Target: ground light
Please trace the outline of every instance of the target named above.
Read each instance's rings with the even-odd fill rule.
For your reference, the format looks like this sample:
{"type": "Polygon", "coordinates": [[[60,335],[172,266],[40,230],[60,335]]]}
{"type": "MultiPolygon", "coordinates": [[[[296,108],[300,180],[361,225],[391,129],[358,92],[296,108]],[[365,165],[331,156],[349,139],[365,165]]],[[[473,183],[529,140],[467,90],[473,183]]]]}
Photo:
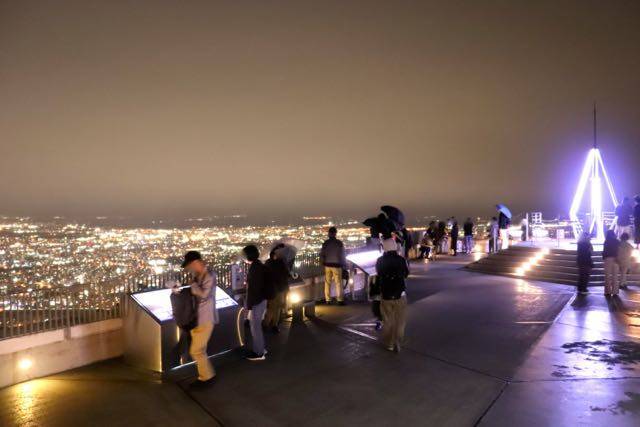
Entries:
{"type": "Polygon", "coordinates": [[[543,248],[531,256],[527,261],[523,262],[520,266],[515,269],[515,275],[520,276],[524,276],[526,272],[530,270],[534,266],[538,264],[549,252],[549,248],[543,248]]]}
{"type": "Polygon", "coordinates": [[[19,360],[18,365],[19,369],[25,371],[29,370],[33,365],[33,361],[29,358],[23,358],[19,360]]]}
{"type": "Polygon", "coordinates": [[[297,292],[291,292],[289,295],[289,300],[292,305],[299,304],[302,300],[302,299],[301,295],[297,292]]]}

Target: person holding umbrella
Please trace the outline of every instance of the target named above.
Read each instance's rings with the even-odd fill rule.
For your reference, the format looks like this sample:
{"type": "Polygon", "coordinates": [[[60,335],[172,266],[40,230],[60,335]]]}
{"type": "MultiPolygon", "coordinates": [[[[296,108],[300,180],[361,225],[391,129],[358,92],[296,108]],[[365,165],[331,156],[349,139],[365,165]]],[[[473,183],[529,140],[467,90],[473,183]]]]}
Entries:
{"type": "Polygon", "coordinates": [[[512,215],[509,209],[503,204],[495,205],[499,212],[498,219],[498,223],[502,250],[508,249],[509,245],[509,229],[511,221],[512,215]]]}

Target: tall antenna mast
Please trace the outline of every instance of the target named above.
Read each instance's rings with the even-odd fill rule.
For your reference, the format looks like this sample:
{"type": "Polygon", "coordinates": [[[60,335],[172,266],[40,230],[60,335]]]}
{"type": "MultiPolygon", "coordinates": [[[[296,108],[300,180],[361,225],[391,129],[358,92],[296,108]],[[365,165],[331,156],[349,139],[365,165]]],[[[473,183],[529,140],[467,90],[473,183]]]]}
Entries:
{"type": "Polygon", "coordinates": [[[594,101],[593,118],[593,148],[597,148],[597,113],[596,104],[594,101]]]}

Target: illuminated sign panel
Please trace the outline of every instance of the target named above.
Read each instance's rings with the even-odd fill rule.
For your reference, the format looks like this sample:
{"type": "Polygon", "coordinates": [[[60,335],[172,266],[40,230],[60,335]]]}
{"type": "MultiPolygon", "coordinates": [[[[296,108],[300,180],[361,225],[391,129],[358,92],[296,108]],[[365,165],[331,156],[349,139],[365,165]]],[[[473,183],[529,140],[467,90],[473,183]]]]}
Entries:
{"type": "MultiPolygon", "coordinates": [[[[171,289],[161,289],[158,290],[133,294],[132,297],[139,305],[143,307],[155,317],[158,321],[163,322],[168,321],[173,319],[172,309],[170,299],[171,289]]],[[[225,291],[217,286],[215,295],[216,301],[216,308],[221,309],[237,305],[237,302],[228,295],[225,291]]]]}

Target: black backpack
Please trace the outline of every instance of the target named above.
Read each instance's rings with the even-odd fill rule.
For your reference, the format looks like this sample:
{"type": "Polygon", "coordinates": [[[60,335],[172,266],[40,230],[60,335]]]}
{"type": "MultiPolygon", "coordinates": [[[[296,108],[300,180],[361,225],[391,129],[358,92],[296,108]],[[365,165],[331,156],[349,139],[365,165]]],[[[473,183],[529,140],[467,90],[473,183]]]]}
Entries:
{"type": "Polygon", "coordinates": [[[177,293],[171,293],[170,298],[174,319],[179,327],[186,330],[191,330],[197,326],[198,314],[198,304],[197,297],[191,294],[191,288],[186,288],[177,293]]]}

